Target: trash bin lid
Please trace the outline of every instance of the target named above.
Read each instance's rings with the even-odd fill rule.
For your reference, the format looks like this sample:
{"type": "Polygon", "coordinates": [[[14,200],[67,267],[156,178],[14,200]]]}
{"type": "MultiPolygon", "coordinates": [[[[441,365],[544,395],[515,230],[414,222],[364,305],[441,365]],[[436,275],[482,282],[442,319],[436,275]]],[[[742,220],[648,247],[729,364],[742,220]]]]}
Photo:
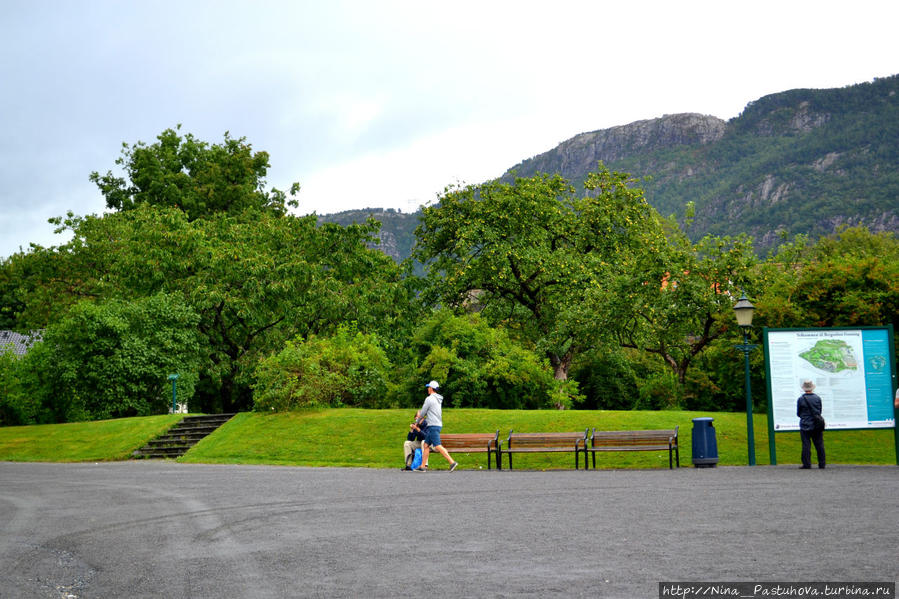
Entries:
{"type": "Polygon", "coordinates": [[[711,417],[700,417],[696,418],[692,418],[692,422],[696,423],[697,422],[703,423],[706,422],[711,422],[715,419],[711,417]]]}

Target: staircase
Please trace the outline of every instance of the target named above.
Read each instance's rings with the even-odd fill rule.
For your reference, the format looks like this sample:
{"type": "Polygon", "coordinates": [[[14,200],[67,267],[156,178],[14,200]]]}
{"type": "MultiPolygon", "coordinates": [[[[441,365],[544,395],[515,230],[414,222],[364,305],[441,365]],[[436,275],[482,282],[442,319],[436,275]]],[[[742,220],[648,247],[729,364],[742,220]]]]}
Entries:
{"type": "Polygon", "coordinates": [[[161,459],[169,458],[174,459],[183,455],[203,438],[210,434],[234,416],[234,414],[215,414],[217,415],[187,416],[165,434],[150,441],[143,447],[133,452],[132,458],[161,459]]]}

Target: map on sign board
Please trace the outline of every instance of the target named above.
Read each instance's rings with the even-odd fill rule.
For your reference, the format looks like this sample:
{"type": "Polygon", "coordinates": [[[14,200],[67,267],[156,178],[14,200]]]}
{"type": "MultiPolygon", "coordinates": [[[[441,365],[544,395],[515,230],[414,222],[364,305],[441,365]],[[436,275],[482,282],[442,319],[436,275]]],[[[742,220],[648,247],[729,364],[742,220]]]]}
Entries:
{"type": "Polygon", "coordinates": [[[858,361],[852,347],[842,340],[825,339],[819,341],[810,349],[800,354],[803,359],[819,370],[835,373],[845,370],[858,370],[858,361]]]}

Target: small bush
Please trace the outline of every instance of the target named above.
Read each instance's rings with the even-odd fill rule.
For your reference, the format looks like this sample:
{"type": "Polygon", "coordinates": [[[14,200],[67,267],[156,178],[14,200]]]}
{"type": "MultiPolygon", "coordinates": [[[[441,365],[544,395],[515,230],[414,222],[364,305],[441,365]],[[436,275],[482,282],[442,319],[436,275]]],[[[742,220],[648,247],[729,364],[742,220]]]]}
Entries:
{"type": "Polygon", "coordinates": [[[578,383],[584,400],[574,406],[579,409],[633,410],[638,402],[638,378],[631,361],[625,351],[612,345],[591,352],[578,361],[572,369],[571,375],[578,383]]]}
{"type": "Polygon", "coordinates": [[[476,314],[454,315],[447,310],[435,314],[416,331],[413,342],[417,365],[409,371],[397,403],[401,405],[420,405],[425,396],[424,384],[435,378],[441,385],[441,393],[446,396],[445,407],[464,408],[532,409],[571,405],[571,393],[577,387],[567,386],[559,387],[554,380],[548,363],[510,338],[505,330],[491,327],[476,314]]]}
{"type": "Polygon", "coordinates": [[[376,336],[355,332],[344,326],[332,337],[312,336],[305,340],[299,339],[288,343],[283,350],[261,361],[256,370],[256,383],[254,387],[254,407],[256,411],[286,411],[299,408],[316,407],[356,407],[373,408],[388,407],[390,363],[376,336]]]}

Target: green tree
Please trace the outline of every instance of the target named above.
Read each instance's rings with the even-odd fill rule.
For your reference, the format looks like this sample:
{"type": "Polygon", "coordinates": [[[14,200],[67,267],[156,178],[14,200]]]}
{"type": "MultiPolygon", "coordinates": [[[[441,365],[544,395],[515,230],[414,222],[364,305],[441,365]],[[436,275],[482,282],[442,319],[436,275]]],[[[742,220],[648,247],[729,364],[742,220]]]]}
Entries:
{"type": "Polygon", "coordinates": [[[19,357],[9,348],[0,346],[0,426],[11,425],[31,424],[35,422],[34,415],[34,409],[26,404],[24,395],[21,391],[19,357]]]}
{"type": "Polygon", "coordinates": [[[572,367],[571,375],[578,383],[579,391],[584,395],[583,400],[574,406],[580,409],[630,410],[638,408],[640,401],[639,389],[641,380],[645,380],[645,372],[640,372],[640,356],[636,352],[619,347],[617,344],[609,343],[582,354],[572,367]]]}
{"type": "Polygon", "coordinates": [[[73,240],[59,248],[41,251],[44,265],[28,299],[25,321],[37,324],[44,314],[57,318],[81,299],[140,298],[161,292],[180,295],[200,317],[198,326],[208,359],[198,386],[200,408],[207,411],[248,409],[251,405],[250,387],[257,361],[297,335],[330,334],[339,323],[354,322],[365,333],[408,328],[403,310],[412,305],[413,289],[407,284],[400,267],[382,253],[366,247],[376,230],[376,223],[343,227],[332,224],[317,226],[315,216],[298,217],[248,211],[233,215],[222,213],[191,221],[181,210],[143,205],[134,209],[102,216],[68,217],[60,226],[71,231],[73,240]]]}
{"type": "Polygon", "coordinates": [[[31,409],[38,419],[60,422],[164,413],[167,409],[166,376],[171,373],[179,373],[179,393],[185,401],[191,397],[203,361],[196,331],[199,316],[177,296],[159,294],[129,301],[112,299],[97,303],[83,302],[76,305],[65,318],[47,328],[41,341],[32,348],[21,361],[21,372],[31,373],[21,381],[21,394],[30,401],[41,403],[41,409],[31,409]]]}
{"type": "Polygon", "coordinates": [[[650,261],[642,262],[637,268],[645,280],[620,278],[624,284],[614,296],[612,301],[620,303],[619,313],[625,314],[628,306],[632,311],[615,330],[621,347],[637,349],[657,355],[671,370],[681,386],[686,382],[689,369],[695,358],[714,340],[735,329],[732,307],[742,288],[751,283],[752,269],[757,262],[750,240],[744,236],[735,239],[706,236],[694,245],[684,236],[673,234],[666,252],[652,255],[650,261]]]}
{"type": "Polygon", "coordinates": [[[810,327],[885,325],[890,324],[899,330],[899,241],[893,232],[872,233],[863,227],[845,228],[835,235],[823,238],[810,248],[808,260],[796,282],[794,302],[810,327]]]}
{"type": "Polygon", "coordinates": [[[757,302],[760,322],[769,327],[825,327],[838,326],[899,325],[899,239],[891,232],[873,233],[863,227],[852,227],[812,243],[802,236],[781,246],[779,251],[759,266],[758,275],[760,296],[757,302]]]}
{"type": "Polygon", "coordinates": [[[517,179],[512,185],[494,181],[483,185],[448,189],[438,205],[424,209],[415,254],[421,262],[427,264],[433,282],[432,299],[458,307],[476,301],[491,323],[503,323],[530,342],[550,360],[556,380],[566,380],[573,357],[606,339],[624,316],[609,311],[611,292],[622,284],[617,279],[638,276],[634,269],[640,254],[658,252],[663,239],[660,221],[628,174],[610,172],[602,166],[585,180],[586,195],[581,198],[563,177],[542,175],[517,179]]]}
{"type": "Polygon", "coordinates": [[[178,208],[184,211],[190,220],[221,212],[236,214],[250,208],[285,215],[288,206],[298,205],[293,198],[300,186],[294,182],[288,194],[274,188],[269,191],[265,191],[265,177],[270,166],[268,152],[254,152],[244,137],[233,139],[226,131],[223,144],[211,144],[198,140],[192,134],[180,135],[180,125],[173,129],[166,129],[157,138],[157,142],[149,145],[139,141],[133,145],[123,144],[122,154],[115,162],[126,172],[124,177],[117,176],[110,170],[104,176],[95,171],[89,177],[96,184],[105,198],[107,207],[114,210],[131,210],[143,203],[158,206],[178,208]]]}

